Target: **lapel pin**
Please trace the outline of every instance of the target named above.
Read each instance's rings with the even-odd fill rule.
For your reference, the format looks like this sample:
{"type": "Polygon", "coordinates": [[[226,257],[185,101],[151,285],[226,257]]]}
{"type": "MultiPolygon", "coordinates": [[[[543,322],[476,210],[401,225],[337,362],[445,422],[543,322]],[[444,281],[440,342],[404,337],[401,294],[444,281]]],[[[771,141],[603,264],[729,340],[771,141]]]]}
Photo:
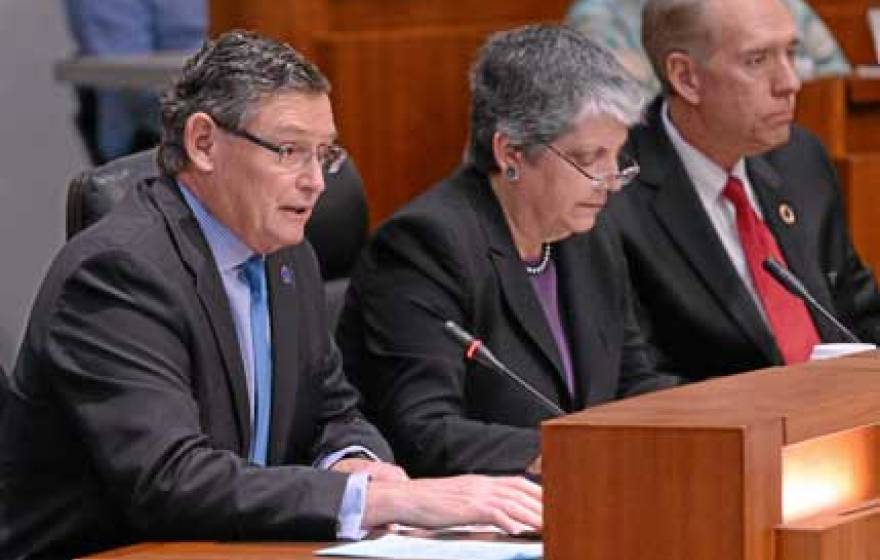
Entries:
{"type": "Polygon", "coordinates": [[[293,283],[293,275],[290,267],[286,264],[281,266],[280,272],[280,276],[283,284],[289,285],[293,283]]]}
{"type": "Polygon", "coordinates": [[[787,203],[781,203],[778,208],[778,214],[781,219],[786,225],[791,226],[795,224],[797,220],[796,215],[792,207],[787,203]]]}

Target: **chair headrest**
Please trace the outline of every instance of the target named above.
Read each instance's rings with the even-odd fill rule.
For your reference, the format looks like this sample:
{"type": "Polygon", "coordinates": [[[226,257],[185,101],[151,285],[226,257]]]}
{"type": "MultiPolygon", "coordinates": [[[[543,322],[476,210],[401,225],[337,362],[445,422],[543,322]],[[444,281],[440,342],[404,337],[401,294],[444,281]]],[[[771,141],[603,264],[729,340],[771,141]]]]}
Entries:
{"type": "MultiPolygon", "coordinates": [[[[325,190],[314,210],[305,232],[307,238],[313,245],[317,254],[323,278],[327,280],[348,276],[366,240],[368,229],[368,214],[366,198],[362,180],[353,161],[349,157],[335,175],[325,175],[325,190]]],[[[151,149],[111,161],[104,165],[81,172],[69,183],[67,201],[67,239],[100,219],[132,188],[142,180],[158,176],[157,149],[151,149]]]]}
{"type": "Polygon", "coordinates": [[[97,221],[103,216],[135,185],[145,179],[158,176],[157,149],[152,149],[113,160],[101,166],[83,171],[74,177],[68,186],[66,230],[68,239],[78,232],[97,221]]]}

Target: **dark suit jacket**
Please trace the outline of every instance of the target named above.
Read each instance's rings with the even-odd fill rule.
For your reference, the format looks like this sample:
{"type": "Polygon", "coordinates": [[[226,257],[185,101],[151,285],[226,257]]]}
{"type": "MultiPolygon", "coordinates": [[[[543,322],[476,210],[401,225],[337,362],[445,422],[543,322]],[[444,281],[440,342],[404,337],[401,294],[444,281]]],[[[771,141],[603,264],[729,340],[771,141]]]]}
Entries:
{"type": "Polygon", "coordinates": [[[390,453],[383,439],[356,411],[357,394],[345,381],[339,354],[324,323],[322,286],[313,252],[307,243],[272,254],[268,267],[273,343],[273,407],[268,468],[253,467],[246,460],[251,428],[243,364],[226,295],[212,255],[193,215],[173,183],[160,180],[139,185],[101,222],[73,239],[54,261],[36,301],[12,379],[10,401],[4,406],[0,431],[0,558],[71,556],[129,541],[148,539],[333,539],[346,475],[306,468],[318,457],[351,444],[361,444],[388,458],[390,453]],[[293,282],[281,282],[280,266],[292,268],[293,282]]]}
{"type": "Polygon", "coordinates": [[[443,331],[444,320],[453,320],[486,342],[499,358],[552,401],[568,411],[675,383],[675,378],[655,374],[631,311],[625,265],[614,239],[607,231],[573,236],[555,245],[561,315],[568,337],[576,383],[575,397],[570,398],[564,384],[561,360],[542,309],[514,245],[500,207],[485,176],[467,166],[397,213],[372,239],[354,273],[338,334],[347,372],[364,394],[365,408],[387,436],[399,461],[416,474],[493,473],[521,473],[539,452],[538,423],[553,415],[511,381],[478,365],[464,362],[463,348],[443,331]]]}
{"type": "MultiPolygon", "coordinates": [[[[729,259],[662,124],[659,101],[650,109],[647,123],[632,130],[628,148],[642,166],[638,179],[613,198],[606,211],[621,233],[638,302],[639,314],[645,334],[661,353],[660,366],[695,379],[782,364],[774,338],[729,259]]],[[[788,144],[762,156],[746,158],[746,169],[766,220],[790,267],[815,297],[867,341],[880,341],[880,299],[873,277],[859,259],[848,237],[837,178],[825,151],[816,138],[796,125],[788,144]],[[780,219],[780,204],[791,205],[797,221],[789,226],[780,219]]],[[[823,341],[843,341],[842,337],[826,320],[810,310],[823,341]]]]}

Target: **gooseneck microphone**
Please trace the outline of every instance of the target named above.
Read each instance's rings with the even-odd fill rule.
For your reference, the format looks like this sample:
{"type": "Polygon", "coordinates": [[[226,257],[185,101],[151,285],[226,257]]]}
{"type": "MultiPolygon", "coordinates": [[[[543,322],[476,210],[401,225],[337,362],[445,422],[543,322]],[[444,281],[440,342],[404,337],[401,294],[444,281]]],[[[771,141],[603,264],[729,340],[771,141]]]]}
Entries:
{"type": "Polygon", "coordinates": [[[790,293],[801,299],[827,319],[852,343],[860,343],[861,341],[822,305],[812,296],[800,280],[788,269],[772,257],[768,257],[763,261],[762,265],[765,270],[790,293]]]}
{"type": "Polygon", "coordinates": [[[487,368],[502,374],[514,381],[521,387],[528,392],[545,407],[556,415],[564,415],[565,411],[538,391],[527,382],[501,362],[480,340],[469,333],[452,320],[446,320],[444,326],[446,331],[465,348],[465,359],[475,361],[487,368]]]}

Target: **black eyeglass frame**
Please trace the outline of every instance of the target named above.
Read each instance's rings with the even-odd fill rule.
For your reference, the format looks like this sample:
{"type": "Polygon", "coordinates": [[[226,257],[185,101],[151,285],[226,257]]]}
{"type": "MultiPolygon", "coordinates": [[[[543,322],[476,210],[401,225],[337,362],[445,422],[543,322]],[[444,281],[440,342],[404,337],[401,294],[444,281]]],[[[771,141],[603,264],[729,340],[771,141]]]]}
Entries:
{"type": "MultiPolygon", "coordinates": [[[[337,173],[348,156],[346,150],[341,146],[337,144],[323,144],[318,146],[317,150],[309,150],[308,158],[297,164],[297,167],[305,165],[311,157],[316,157],[321,165],[322,169],[328,173],[333,174],[337,173]],[[328,156],[323,157],[319,151],[322,147],[327,149],[328,156]]],[[[261,138],[253,134],[246,130],[224,126],[218,123],[218,126],[229,134],[245,139],[278,155],[280,162],[291,156],[292,144],[277,144],[261,138]]]]}

